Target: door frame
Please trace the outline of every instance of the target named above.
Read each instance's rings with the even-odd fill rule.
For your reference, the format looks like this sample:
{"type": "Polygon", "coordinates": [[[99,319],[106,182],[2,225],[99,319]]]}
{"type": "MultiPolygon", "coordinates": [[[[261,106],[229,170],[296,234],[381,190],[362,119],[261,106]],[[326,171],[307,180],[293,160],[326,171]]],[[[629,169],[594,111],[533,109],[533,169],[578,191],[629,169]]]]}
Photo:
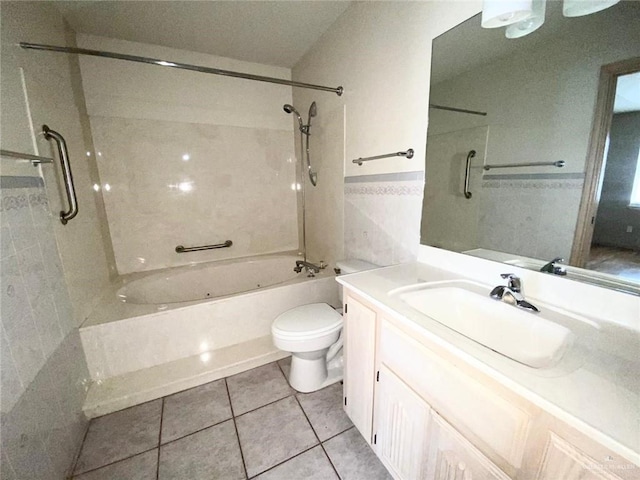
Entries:
{"type": "Polygon", "coordinates": [[[617,77],[640,71],[640,56],[602,66],[600,72],[598,91],[585,168],[585,177],[570,260],[570,265],[584,268],[589,256],[594,229],[599,200],[604,161],[604,151],[612,120],[617,81],[617,77]]]}

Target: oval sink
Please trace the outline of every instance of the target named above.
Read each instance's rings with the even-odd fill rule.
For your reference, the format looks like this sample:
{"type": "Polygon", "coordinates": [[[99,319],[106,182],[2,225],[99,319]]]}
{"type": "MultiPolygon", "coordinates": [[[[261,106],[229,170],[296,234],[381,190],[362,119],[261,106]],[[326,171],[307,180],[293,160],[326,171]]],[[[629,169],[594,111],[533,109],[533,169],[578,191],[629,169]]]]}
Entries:
{"type": "Polygon", "coordinates": [[[500,301],[493,300],[488,296],[455,286],[443,286],[420,289],[397,294],[400,299],[419,312],[465,336],[507,357],[534,368],[543,368],[552,366],[560,360],[573,340],[572,331],[544,317],[546,312],[530,313],[500,301]]]}

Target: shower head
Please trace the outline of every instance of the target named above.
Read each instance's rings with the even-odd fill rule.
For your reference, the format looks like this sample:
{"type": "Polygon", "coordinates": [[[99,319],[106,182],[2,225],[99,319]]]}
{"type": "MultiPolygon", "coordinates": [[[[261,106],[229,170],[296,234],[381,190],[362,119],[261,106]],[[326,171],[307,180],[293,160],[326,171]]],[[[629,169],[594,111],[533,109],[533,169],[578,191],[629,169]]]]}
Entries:
{"type": "Polygon", "coordinates": [[[317,108],[315,100],[310,106],[309,111],[309,118],[314,117],[317,115],[317,108]]]}
{"type": "Polygon", "coordinates": [[[284,111],[289,114],[294,113],[296,116],[298,120],[301,131],[303,128],[303,122],[301,116],[298,112],[293,106],[289,104],[284,104],[283,109],[284,111]]]}

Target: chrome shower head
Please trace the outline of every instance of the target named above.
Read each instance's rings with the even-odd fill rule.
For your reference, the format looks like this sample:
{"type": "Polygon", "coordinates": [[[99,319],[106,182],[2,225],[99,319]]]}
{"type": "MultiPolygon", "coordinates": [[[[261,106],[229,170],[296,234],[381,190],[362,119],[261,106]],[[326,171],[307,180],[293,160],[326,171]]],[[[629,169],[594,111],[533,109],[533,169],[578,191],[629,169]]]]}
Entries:
{"type": "Polygon", "coordinates": [[[310,106],[309,111],[309,118],[314,117],[317,115],[317,108],[315,100],[310,106]]]}
{"type": "Polygon", "coordinates": [[[303,128],[303,122],[301,116],[298,112],[293,106],[289,104],[284,104],[283,109],[286,113],[291,114],[291,113],[295,114],[298,120],[301,131],[303,128]]]}

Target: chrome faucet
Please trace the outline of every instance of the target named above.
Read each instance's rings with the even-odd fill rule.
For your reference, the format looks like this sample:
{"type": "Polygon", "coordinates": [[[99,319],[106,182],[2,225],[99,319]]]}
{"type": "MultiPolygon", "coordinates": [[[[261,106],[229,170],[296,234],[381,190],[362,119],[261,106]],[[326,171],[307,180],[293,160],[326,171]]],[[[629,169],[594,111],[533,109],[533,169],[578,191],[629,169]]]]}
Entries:
{"type": "Polygon", "coordinates": [[[495,287],[490,293],[491,298],[502,301],[531,312],[539,312],[539,309],[524,299],[522,292],[522,283],[519,277],[511,273],[501,274],[502,279],[507,279],[507,285],[500,285],[495,287]]]}
{"type": "Polygon", "coordinates": [[[566,268],[563,266],[556,265],[557,262],[564,262],[564,259],[560,257],[556,257],[548,263],[541,267],[540,271],[557,275],[565,276],[567,273],[566,268]]]}
{"type": "Polygon", "coordinates": [[[309,262],[301,260],[296,260],[296,266],[293,270],[299,274],[304,268],[307,272],[309,277],[314,277],[316,273],[319,273],[321,269],[325,268],[324,262],[321,262],[321,265],[319,266],[309,262]]]}

